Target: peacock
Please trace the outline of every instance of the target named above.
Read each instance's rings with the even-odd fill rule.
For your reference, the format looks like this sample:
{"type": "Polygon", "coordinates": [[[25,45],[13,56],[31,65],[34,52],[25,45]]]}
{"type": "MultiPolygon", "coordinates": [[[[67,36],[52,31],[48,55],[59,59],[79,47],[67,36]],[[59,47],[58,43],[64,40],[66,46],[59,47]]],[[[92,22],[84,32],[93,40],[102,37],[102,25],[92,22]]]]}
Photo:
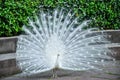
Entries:
{"type": "MultiPolygon", "coordinates": [[[[24,34],[25,35],[20,35],[18,38],[16,56],[17,63],[20,68],[24,74],[28,74],[30,75],[45,72],[50,70],[54,70],[54,74],[57,69],[69,70],[76,71],[88,70],[91,69],[102,70],[101,66],[105,64],[106,61],[111,60],[115,60],[113,59],[115,58],[111,57],[112,53],[110,49],[109,49],[111,42],[106,39],[107,34],[101,31],[101,33],[98,28],[90,28],[84,29],[88,27],[91,20],[86,20],[79,22],[79,17],[78,17],[71,11],[65,11],[65,9],[55,9],[54,11],[50,12],[51,11],[46,11],[40,10],[39,14],[33,19],[29,18],[29,24],[23,26],[24,34]]],[[[56,77],[56,74],[52,75],[56,77]]]]}

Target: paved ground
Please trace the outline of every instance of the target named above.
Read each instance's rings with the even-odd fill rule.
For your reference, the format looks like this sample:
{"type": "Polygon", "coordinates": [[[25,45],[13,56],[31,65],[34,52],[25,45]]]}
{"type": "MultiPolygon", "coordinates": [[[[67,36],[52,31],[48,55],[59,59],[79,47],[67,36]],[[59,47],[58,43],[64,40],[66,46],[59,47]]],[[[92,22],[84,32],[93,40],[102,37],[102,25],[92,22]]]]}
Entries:
{"type": "Polygon", "coordinates": [[[104,70],[108,72],[93,71],[94,70],[88,71],[78,71],[76,72],[72,71],[58,70],[57,72],[58,76],[59,77],[54,79],[50,77],[52,77],[52,71],[45,72],[40,74],[36,74],[28,77],[20,77],[20,75],[16,75],[9,77],[1,79],[2,80],[120,80],[120,67],[116,66],[112,66],[110,64],[109,66],[105,68],[106,69],[104,70]]]}
{"type": "Polygon", "coordinates": [[[37,76],[39,75],[32,77],[34,76],[26,78],[20,77],[12,77],[1,79],[2,80],[120,80],[120,74],[118,75],[114,75],[110,74],[112,75],[108,74],[97,73],[83,72],[75,72],[66,74],[62,75],[59,75],[59,77],[54,79],[52,78],[50,77],[52,76],[37,76]]]}

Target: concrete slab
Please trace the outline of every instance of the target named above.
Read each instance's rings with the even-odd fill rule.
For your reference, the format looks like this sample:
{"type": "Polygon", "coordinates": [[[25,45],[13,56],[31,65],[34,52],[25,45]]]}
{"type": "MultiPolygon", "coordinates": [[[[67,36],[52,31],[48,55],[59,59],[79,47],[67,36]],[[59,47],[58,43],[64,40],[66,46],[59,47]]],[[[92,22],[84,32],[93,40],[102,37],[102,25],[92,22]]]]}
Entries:
{"type": "Polygon", "coordinates": [[[21,71],[20,70],[16,64],[15,55],[15,53],[9,53],[7,54],[0,54],[0,78],[3,77],[12,75],[17,73],[21,71]]]}

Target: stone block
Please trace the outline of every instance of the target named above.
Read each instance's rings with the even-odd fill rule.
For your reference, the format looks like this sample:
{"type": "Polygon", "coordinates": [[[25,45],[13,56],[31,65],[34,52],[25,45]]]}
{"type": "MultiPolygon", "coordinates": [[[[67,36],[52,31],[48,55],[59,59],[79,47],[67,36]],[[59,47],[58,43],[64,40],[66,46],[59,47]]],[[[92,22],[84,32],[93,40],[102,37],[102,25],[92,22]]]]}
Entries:
{"type": "Polygon", "coordinates": [[[9,76],[20,72],[20,70],[16,64],[16,60],[14,59],[7,59],[9,60],[0,61],[0,78],[7,76],[9,76]]]}
{"type": "Polygon", "coordinates": [[[0,54],[8,53],[12,53],[16,52],[16,49],[17,37],[4,37],[0,38],[0,54]]]}

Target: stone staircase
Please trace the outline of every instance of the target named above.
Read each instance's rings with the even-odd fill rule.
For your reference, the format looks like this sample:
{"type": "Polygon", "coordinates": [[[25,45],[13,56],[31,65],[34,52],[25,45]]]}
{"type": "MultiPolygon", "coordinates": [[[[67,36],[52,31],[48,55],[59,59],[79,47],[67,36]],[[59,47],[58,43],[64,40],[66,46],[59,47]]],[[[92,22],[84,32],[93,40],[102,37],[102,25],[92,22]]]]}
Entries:
{"type": "Polygon", "coordinates": [[[15,37],[9,37],[11,38],[5,37],[6,38],[2,37],[4,38],[0,38],[0,78],[3,77],[12,75],[17,73],[21,71],[19,69],[16,65],[15,54],[16,50],[16,46],[17,38],[15,37]]]}
{"type": "MultiPolygon", "coordinates": [[[[13,37],[9,38],[0,38],[0,78],[7,76],[11,76],[12,75],[20,72],[20,69],[17,67],[15,57],[16,47],[17,37],[13,37]]],[[[109,35],[110,35],[112,36],[107,38],[110,40],[112,41],[110,42],[119,43],[120,43],[120,30],[113,31],[109,30],[111,31],[102,31],[105,33],[109,35]]],[[[115,56],[113,56],[117,59],[120,59],[120,47],[115,47],[110,49],[112,49],[112,50],[116,52],[115,56]]],[[[94,79],[87,79],[90,80],[94,80],[94,79]]],[[[59,80],[63,80],[65,79],[61,79],[59,80]]],[[[100,79],[96,79],[95,80],[99,80],[100,79]]],[[[94,35],[96,34],[91,34],[94,35]]],[[[70,80],[72,80],[71,78],[70,80]]],[[[86,78],[85,80],[87,80],[86,78]]]]}

